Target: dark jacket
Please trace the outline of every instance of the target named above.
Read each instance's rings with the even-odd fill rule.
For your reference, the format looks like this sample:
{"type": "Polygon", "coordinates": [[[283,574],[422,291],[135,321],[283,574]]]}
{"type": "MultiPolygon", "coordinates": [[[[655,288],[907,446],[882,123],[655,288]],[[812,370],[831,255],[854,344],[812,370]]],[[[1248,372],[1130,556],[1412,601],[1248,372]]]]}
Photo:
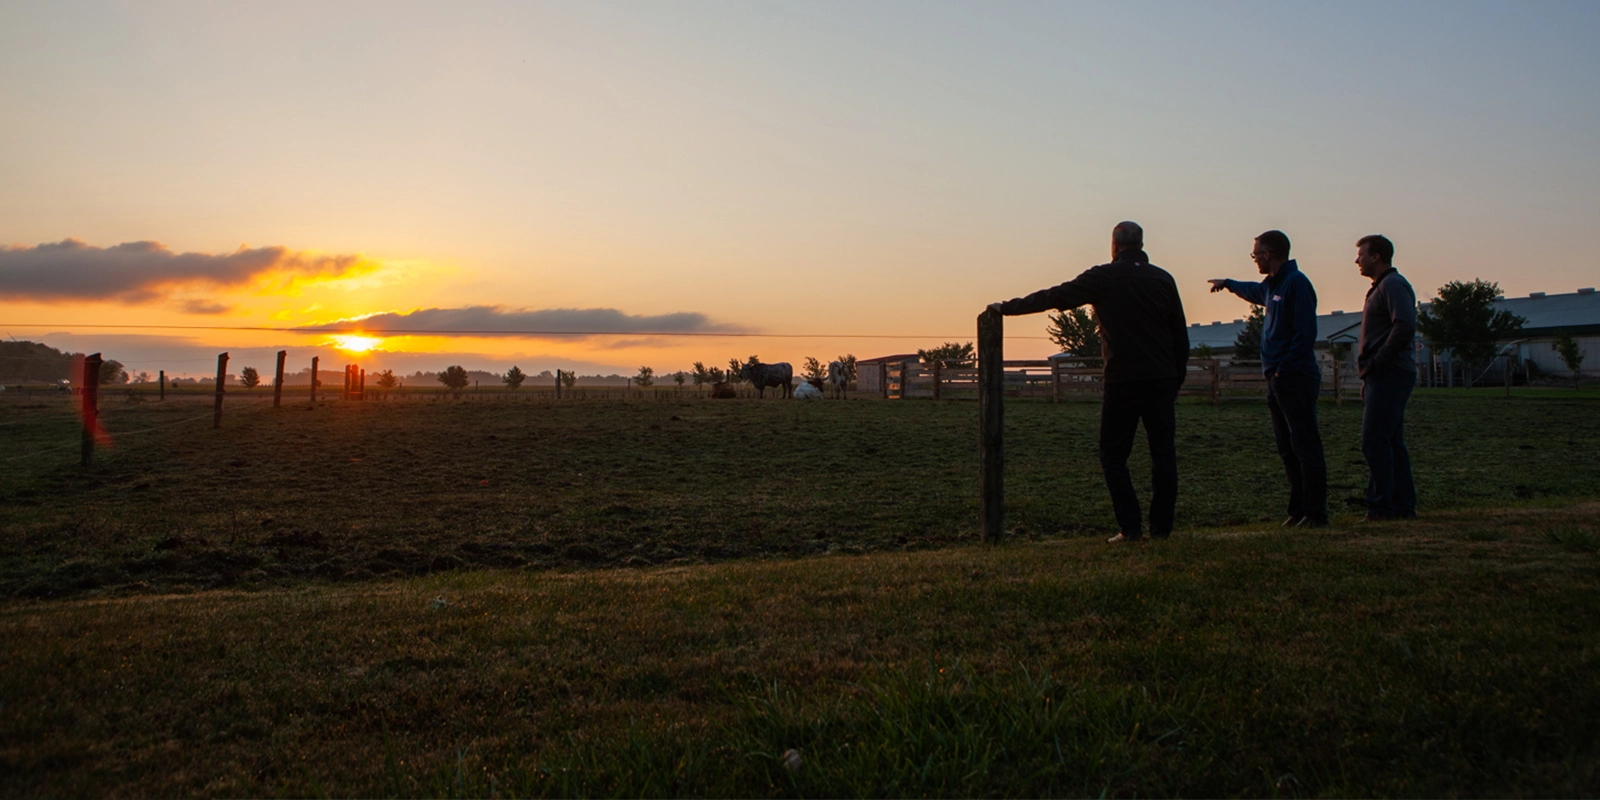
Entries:
{"type": "Polygon", "coordinates": [[[1071,281],[1001,304],[1001,312],[1009,317],[1049,310],[1065,310],[1091,303],[1100,321],[1106,383],[1167,378],[1181,382],[1185,376],[1189,347],[1186,321],[1176,283],[1168,272],[1148,262],[1146,253],[1139,250],[1120,251],[1113,262],[1090,268],[1071,281]]]}
{"type": "Polygon", "coordinates": [[[1250,303],[1266,307],[1261,342],[1261,359],[1263,374],[1284,371],[1320,379],[1320,369],[1313,351],[1317,336],[1316,308],[1318,298],[1310,281],[1299,269],[1296,261],[1288,260],[1276,274],[1258,283],[1243,282],[1229,279],[1224,283],[1227,289],[1250,303]]]}
{"type": "Polygon", "coordinates": [[[1413,352],[1417,312],[1414,292],[1408,281],[1392,267],[1373,283],[1366,296],[1357,351],[1358,374],[1361,378],[1389,376],[1398,377],[1415,376],[1417,369],[1413,352]]]}

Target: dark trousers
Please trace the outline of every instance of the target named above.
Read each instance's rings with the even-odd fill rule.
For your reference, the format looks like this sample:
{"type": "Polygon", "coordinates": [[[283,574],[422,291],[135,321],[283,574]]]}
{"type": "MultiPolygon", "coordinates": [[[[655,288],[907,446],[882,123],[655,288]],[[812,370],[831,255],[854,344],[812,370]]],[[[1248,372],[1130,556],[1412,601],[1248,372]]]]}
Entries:
{"type": "Polygon", "coordinates": [[[1370,377],[1364,381],[1361,439],[1363,453],[1371,474],[1366,494],[1369,515],[1391,517],[1411,517],[1415,515],[1416,500],[1409,454],[1404,441],[1404,411],[1415,382],[1413,375],[1370,377]]]}
{"type": "Polygon", "coordinates": [[[1283,463],[1291,487],[1287,513],[1293,517],[1307,517],[1325,523],[1328,517],[1326,467],[1323,447],[1317,422],[1316,402],[1320,389],[1319,377],[1279,371],[1269,376],[1267,400],[1277,449],[1283,463]]]}
{"type": "Polygon", "coordinates": [[[1175,400],[1180,383],[1170,378],[1105,384],[1099,438],[1100,461],[1121,534],[1129,538],[1141,536],[1141,517],[1139,501],[1127,466],[1138,424],[1143,421],[1152,463],[1152,493],[1149,516],[1150,533],[1159,539],[1168,536],[1173,528],[1178,479],[1175,440],[1175,400]]]}

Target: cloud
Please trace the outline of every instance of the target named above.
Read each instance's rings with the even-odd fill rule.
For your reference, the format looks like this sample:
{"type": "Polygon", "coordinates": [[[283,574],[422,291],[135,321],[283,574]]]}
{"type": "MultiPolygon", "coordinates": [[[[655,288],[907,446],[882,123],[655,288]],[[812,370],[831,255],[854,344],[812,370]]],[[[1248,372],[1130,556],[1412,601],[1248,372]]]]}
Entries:
{"type": "Polygon", "coordinates": [[[205,300],[191,299],[176,303],[177,307],[184,313],[198,315],[218,315],[225,314],[232,310],[232,306],[226,305],[205,300]]]}
{"type": "MultiPolygon", "coordinates": [[[[127,303],[148,303],[160,300],[172,289],[187,286],[233,287],[264,280],[291,282],[310,278],[331,278],[374,269],[376,264],[359,255],[326,255],[296,251],[280,246],[253,248],[243,246],[231,254],[176,253],[160,243],[151,241],[131,242],[104,248],[93,246],[75,239],[32,247],[0,246],[0,293],[10,298],[50,302],[80,300],[115,300],[127,303]]],[[[214,304],[191,303],[190,313],[216,313],[214,304]]]]}
{"type": "Polygon", "coordinates": [[[603,308],[579,309],[507,309],[502,306],[469,306],[449,309],[434,308],[404,313],[389,312],[352,320],[343,320],[323,325],[302,326],[301,330],[363,332],[377,334],[516,336],[532,338],[577,335],[674,333],[735,333],[743,330],[711,321],[706,315],[696,312],[681,312],[658,315],[629,315],[617,309],[603,308]]]}

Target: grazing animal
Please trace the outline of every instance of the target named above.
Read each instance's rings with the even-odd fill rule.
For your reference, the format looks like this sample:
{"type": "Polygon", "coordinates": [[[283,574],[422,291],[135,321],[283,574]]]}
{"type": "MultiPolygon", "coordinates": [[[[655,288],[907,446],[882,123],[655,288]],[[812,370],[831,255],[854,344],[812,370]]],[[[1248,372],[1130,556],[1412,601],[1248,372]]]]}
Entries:
{"type": "Polygon", "coordinates": [[[757,362],[746,365],[740,369],[739,376],[751,382],[758,392],[758,397],[764,397],[764,388],[769,387],[779,387],[784,398],[792,397],[793,369],[788,362],[779,362],[772,364],[762,364],[757,362]]]}
{"type": "Polygon", "coordinates": [[[828,365],[827,383],[832,389],[836,399],[845,397],[849,376],[844,364],[839,361],[831,361],[828,365]]]}
{"type": "Polygon", "coordinates": [[[823,399],[823,392],[817,387],[813,381],[808,380],[802,382],[794,388],[793,395],[794,399],[810,400],[823,399]]]}
{"type": "Polygon", "coordinates": [[[711,397],[719,399],[736,398],[737,396],[736,390],[731,382],[718,382],[712,384],[712,392],[711,397]]]}

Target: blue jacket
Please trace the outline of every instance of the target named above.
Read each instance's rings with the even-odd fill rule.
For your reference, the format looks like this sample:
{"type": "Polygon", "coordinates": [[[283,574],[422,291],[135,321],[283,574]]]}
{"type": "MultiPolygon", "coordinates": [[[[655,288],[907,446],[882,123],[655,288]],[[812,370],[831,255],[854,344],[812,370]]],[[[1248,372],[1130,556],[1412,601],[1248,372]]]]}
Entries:
{"type": "Polygon", "coordinates": [[[1320,370],[1313,349],[1317,336],[1316,310],[1317,298],[1311,282],[1299,269],[1296,261],[1288,260],[1276,275],[1258,283],[1249,283],[1228,279],[1224,286],[1231,292],[1253,304],[1266,306],[1261,345],[1261,359],[1264,374],[1283,371],[1320,379],[1320,370]]]}

